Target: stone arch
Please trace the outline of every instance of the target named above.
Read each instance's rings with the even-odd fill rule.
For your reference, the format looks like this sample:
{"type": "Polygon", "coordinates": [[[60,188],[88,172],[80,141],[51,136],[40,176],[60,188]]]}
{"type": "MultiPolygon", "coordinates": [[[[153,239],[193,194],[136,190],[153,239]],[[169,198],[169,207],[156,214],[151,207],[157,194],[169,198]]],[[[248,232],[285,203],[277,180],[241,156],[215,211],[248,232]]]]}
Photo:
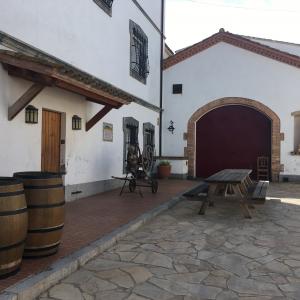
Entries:
{"type": "Polygon", "coordinates": [[[271,177],[273,181],[279,181],[280,165],[280,120],[276,113],[262,103],[258,101],[245,98],[235,97],[226,97],[224,98],[218,99],[208,103],[197,110],[190,118],[188,122],[187,135],[187,146],[188,168],[188,175],[191,177],[195,177],[196,171],[195,165],[196,161],[196,124],[199,119],[203,116],[210,111],[223,106],[232,105],[240,105],[247,106],[256,110],[262,113],[268,117],[271,121],[271,126],[272,130],[271,135],[271,177]]]}

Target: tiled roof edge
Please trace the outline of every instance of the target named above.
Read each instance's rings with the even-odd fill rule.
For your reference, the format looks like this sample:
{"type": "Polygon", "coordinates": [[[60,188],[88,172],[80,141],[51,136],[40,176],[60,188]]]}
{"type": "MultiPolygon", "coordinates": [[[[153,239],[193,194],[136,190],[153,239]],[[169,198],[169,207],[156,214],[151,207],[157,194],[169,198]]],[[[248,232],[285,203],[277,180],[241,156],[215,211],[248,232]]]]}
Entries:
{"type": "Polygon", "coordinates": [[[272,59],[295,67],[300,68],[300,57],[274,48],[248,39],[244,37],[239,35],[233,34],[229,32],[220,31],[204,40],[191,46],[164,60],[164,64],[163,68],[167,69],[199,53],[204,50],[209,48],[215,45],[220,42],[224,42],[229,44],[249,51],[272,59]]]}

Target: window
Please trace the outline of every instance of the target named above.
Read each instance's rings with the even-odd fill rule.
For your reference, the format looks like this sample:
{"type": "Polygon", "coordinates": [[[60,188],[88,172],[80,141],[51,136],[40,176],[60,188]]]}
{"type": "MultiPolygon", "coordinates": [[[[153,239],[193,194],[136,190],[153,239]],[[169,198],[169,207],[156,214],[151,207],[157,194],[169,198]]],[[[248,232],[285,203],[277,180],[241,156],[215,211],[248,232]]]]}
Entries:
{"type": "Polygon", "coordinates": [[[149,123],[144,123],[143,126],[143,142],[144,150],[147,146],[151,146],[153,148],[155,148],[155,127],[153,124],[149,123]]]}
{"type": "Polygon", "coordinates": [[[135,24],[134,22],[130,20],[130,72],[131,76],[135,78],[145,84],[146,84],[146,79],[149,73],[148,49],[148,38],[142,30],[139,25],[135,24]]]}
{"type": "Polygon", "coordinates": [[[112,10],[113,0],[93,0],[98,6],[104,10],[107,14],[111,16],[112,14],[112,10]]]}
{"type": "Polygon", "coordinates": [[[134,145],[134,146],[138,144],[138,138],[139,122],[135,119],[131,117],[124,117],[123,120],[124,143],[123,150],[123,173],[127,172],[126,171],[126,160],[127,156],[128,148],[130,145],[134,145]]]}
{"type": "Polygon", "coordinates": [[[173,94],[182,94],[182,84],[173,84],[173,94]]]}

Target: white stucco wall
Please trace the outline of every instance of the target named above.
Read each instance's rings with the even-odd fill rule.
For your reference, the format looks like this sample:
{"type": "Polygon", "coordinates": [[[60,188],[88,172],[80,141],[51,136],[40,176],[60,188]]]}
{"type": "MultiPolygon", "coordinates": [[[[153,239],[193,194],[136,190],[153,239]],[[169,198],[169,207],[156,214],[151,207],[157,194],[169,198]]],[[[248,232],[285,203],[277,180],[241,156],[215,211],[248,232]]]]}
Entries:
{"type": "Polygon", "coordinates": [[[155,1],[143,0],[137,0],[137,1],[143,8],[159,29],[161,26],[161,10],[162,0],[155,1]]]}
{"type": "MultiPolygon", "coordinates": [[[[28,44],[38,48],[138,97],[155,105],[159,105],[160,64],[160,35],[131,0],[114,1],[111,18],[92,1],[80,0],[75,2],[70,0],[60,1],[13,0],[0,3],[0,30],[28,44]],[[129,23],[130,19],[139,25],[148,37],[150,71],[146,85],[138,81],[130,76],[130,40],[129,23]]],[[[46,88],[30,103],[39,109],[39,123],[34,125],[25,123],[25,110],[21,111],[12,121],[8,121],[7,116],[8,107],[14,103],[33,83],[9,76],[1,65],[0,70],[0,134],[1,140],[0,163],[0,176],[9,176],[18,171],[41,171],[42,109],[48,109],[64,113],[66,120],[66,134],[64,150],[66,168],[65,185],[74,185],[95,182],[110,179],[112,175],[121,177],[123,169],[123,117],[133,117],[139,121],[139,143],[143,146],[143,123],[150,122],[155,126],[156,140],[156,149],[158,149],[158,128],[157,123],[158,113],[136,104],[125,105],[119,109],[110,112],[87,133],[84,124],[100,110],[103,106],[88,102],[83,97],[55,88],[46,88]],[[113,123],[114,142],[104,142],[102,138],[103,132],[103,122],[113,123]],[[79,115],[82,119],[82,131],[71,131],[72,115],[79,115]]],[[[156,0],[142,4],[149,15],[158,17],[160,9],[161,0],[156,0]]]]}
{"type": "Polygon", "coordinates": [[[110,179],[112,175],[121,177],[123,168],[123,117],[133,117],[139,121],[139,143],[143,146],[143,123],[150,122],[155,125],[156,138],[155,136],[156,146],[158,150],[158,131],[157,122],[158,114],[137,104],[132,104],[124,106],[118,110],[113,110],[108,114],[88,132],[85,131],[85,122],[101,109],[101,105],[86,102],[84,98],[60,89],[46,88],[30,103],[39,109],[39,124],[26,124],[24,110],[17,115],[12,121],[7,121],[7,112],[8,106],[14,103],[32,83],[18,79],[10,77],[1,67],[0,72],[0,125],[1,131],[0,176],[9,176],[18,171],[41,171],[41,164],[42,108],[66,113],[66,144],[65,157],[67,173],[65,177],[65,185],[72,185],[110,179]],[[103,132],[103,122],[113,123],[113,142],[104,142],[102,138],[103,132]],[[71,129],[72,116],[76,114],[82,117],[82,131],[75,131],[71,129]]]}
{"type": "Polygon", "coordinates": [[[274,111],[279,117],[281,121],[281,132],[285,134],[285,139],[281,144],[281,163],[285,165],[283,174],[300,175],[300,157],[289,154],[294,148],[294,118],[291,113],[300,109],[300,69],[276,61],[224,43],[218,44],[187,59],[165,70],[164,75],[164,85],[163,106],[165,110],[163,114],[163,156],[183,156],[186,142],[183,138],[183,133],[187,131],[187,121],[197,109],[214,100],[225,97],[240,97],[252,99],[263,103],[274,111]],[[173,83],[183,83],[183,95],[172,95],[172,87],[173,83]],[[174,121],[175,130],[173,136],[167,129],[170,120],[174,121]]]}
{"type": "MultiPolygon", "coordinates": [[[[145,100],[157,105],[159,104],[160,40],[160,34],[146,18],[131,0],[114,1],[112,9],[112,17],[109,16],[91,0],[79,0],[75,2],[71,0],[54,0],[48,1],[24,0],[13,0],[0,2],[0,30],[63,60],[89,73],[145,100]],[[130,64],[130,43],[129,18],[138,24],[148,37],[150,73],[146,85],[131,77],[129,68],[130,64]]],[[[160,17],[160,10],[161,0],[140,1],[146,12],[157,22],[160,17]]]]}

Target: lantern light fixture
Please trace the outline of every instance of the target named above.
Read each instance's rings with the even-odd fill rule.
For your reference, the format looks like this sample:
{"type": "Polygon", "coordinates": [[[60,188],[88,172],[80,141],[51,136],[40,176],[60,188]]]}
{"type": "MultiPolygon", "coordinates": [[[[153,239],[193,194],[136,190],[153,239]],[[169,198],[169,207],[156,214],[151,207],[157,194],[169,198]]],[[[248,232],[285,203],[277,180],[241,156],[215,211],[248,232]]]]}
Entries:
{"type": "Polygon", "coordinates": [[[38,109],[35,107],[31,105],[28,105],[25,109],[25,122],[29,124],[37,124],[38,122],[38,109]]]}
{"type": "Polygon", "coordinates": [[[72,130],[81,130],[81,123],[82,119],[79,116],[75,115],[72,118],[72,130]]]}
{"type": "Polygon", "coordinates": [[[168,128],[167,129],[173,134],[174,131],[175,129],[174,125],[173,127],[174,123],[171,119],[170,121],[170,124],[168,128]]]}

